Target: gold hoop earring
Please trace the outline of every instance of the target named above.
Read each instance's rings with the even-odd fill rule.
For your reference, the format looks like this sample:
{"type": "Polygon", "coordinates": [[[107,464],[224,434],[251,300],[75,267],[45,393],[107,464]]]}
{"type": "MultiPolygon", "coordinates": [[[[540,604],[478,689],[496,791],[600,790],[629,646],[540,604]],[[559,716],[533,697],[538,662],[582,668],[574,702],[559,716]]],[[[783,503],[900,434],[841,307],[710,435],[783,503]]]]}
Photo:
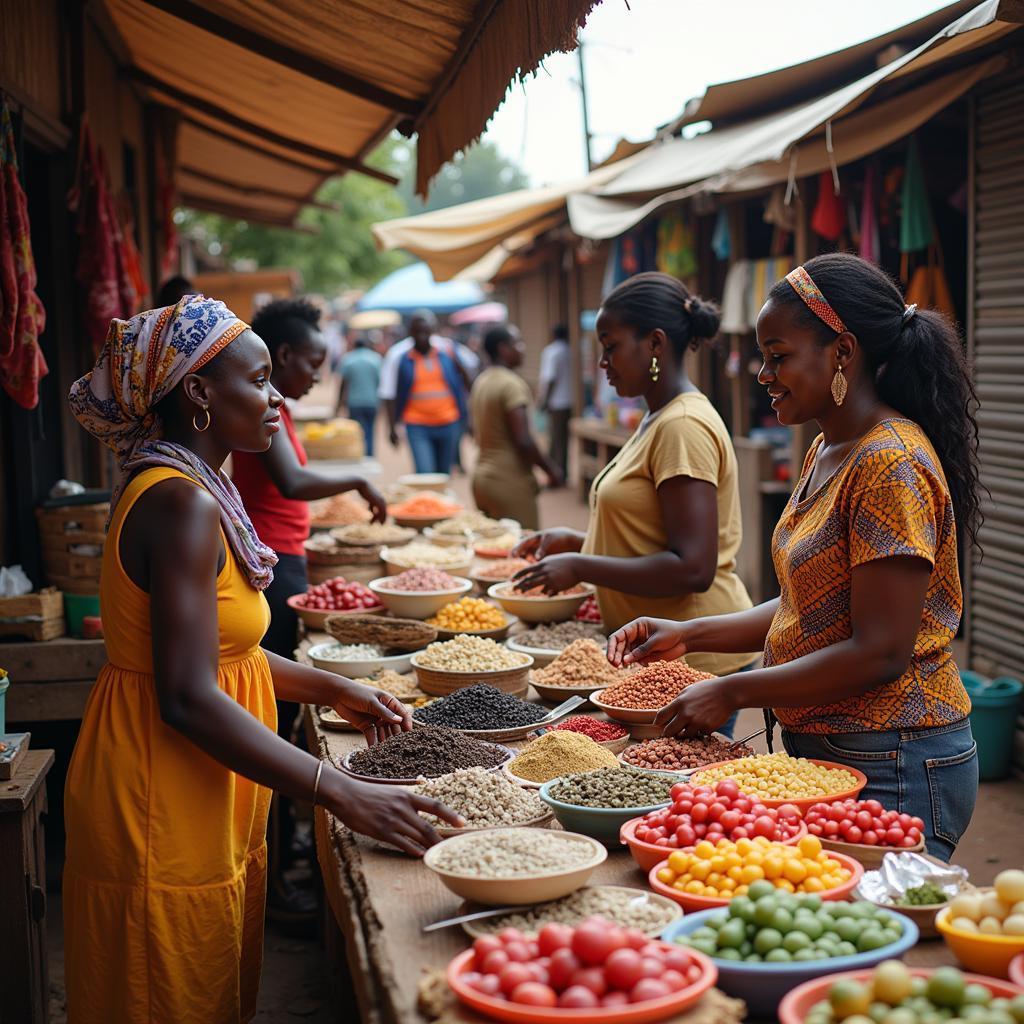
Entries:
{"type": "Polygon", "coordinates": [[[657,357],[653,355],[649,370],[650,376],[653,382],[658,382],[660,374],[660,369],[657,357]]]}
{"type": "Polygon", "coordinates": [[[833,399],[837,407],[842,406],[848,391],[848,383],[842,371],[842,367],[838,366],[831,383],[831,391],[833,399]]]}
{"type": "Polygon", "coordinates": [[[204,408],[202,411],[206,414],[206,420],[204,425],[200,427],[197,421],[198,413],[193,416],[192,422],[194,429],[198,432],[204,432],[209,428],[211,421],[211,415],[208,408],[204,408]]]}

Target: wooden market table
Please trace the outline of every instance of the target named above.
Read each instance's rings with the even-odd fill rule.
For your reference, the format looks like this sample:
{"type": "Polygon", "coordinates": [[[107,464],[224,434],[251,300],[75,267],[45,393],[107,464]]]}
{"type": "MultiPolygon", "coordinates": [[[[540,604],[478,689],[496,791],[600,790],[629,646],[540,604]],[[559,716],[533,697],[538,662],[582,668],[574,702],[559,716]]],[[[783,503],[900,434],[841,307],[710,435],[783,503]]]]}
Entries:
{"type": "Polygon", "coordinates": [[[107,659],[103,641],[64,637],[53,640],[38,642],[0,642],[0,665],[8,671],[11,682],[7,695],[6,719],[10,722],[25,723],[81,719],[88,696],[100,670],[107,659]]]}
{"type": "MultiPolygon", "coordinates": [[[[347,968],[364,1024],[423,1024],[425,1019],[417,1009],[417,984],[423,971],[443,968],[456,954],[467,948],[468,938],[459,926],[425,934],[420,929],[430,922],[457,915],[461,901],[418,861],[351,832],[324,809],[317,807],[315,824],[317,851],[329,907],[345,941],[347,968]]],[[[307,706],[303,712],[310,750],[335,765],[346,753],[363,745],[360,733],[323,730],[315,713],[307,706]]],[[[617,884],[646,889],[645,878],[626,849],[612,852],[591,877],[591,884],[617,884]]],[[[913,967],[955,963],[942,941],[930,941],[916,947],[905,958],[913,967]]]]}

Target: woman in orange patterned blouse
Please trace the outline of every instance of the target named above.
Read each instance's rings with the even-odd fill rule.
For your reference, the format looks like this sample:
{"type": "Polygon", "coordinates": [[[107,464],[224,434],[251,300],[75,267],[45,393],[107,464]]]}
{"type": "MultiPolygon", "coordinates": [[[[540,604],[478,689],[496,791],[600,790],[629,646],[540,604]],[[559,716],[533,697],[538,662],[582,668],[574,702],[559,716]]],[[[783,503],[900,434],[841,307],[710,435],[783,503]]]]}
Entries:
{"type": "Polygon", "coordinates": [[[773,537],[773,554],[781,596],[749,611],[680,623],[638,618],[611,637],[609,659],[624,664],[679,657],[684,652],[764,649],[764,668],[693,685],[658,716],[667,734],[703,733],[741,707],[773,709],[789,753],[857,766],[869,779],[863,796],[924,820],[928,851],[948,860],[971,818],[977,791],[977,753],[967,716],[971,706],[950,650],[963,610],[956,533],[975,539],[979,517],[975,396],[959,337],[940,313],[906,306],[896,285],[875,265],[845,253],[812,258],[773,288],[757,322],[757,340],[764,360],[758,379],[767,388],[780,423],[790,426],[816,420],[821,429],[773,537]]]}

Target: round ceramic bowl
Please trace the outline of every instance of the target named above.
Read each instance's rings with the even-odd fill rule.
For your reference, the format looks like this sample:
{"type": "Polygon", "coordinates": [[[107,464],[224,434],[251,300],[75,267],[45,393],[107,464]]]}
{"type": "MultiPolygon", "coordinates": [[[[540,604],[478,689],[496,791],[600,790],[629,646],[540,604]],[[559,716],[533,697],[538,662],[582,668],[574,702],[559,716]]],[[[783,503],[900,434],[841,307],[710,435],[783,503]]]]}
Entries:
{"type": "Polygon", "coordinates": [[[563,828],[587,835],[613,849],[619,847],[619,835],[622,825],[628,820],[668,806],[669,800],[643,807],[621,808],[596,808],[565,803],[552,796],[551,792],[563,779],[556,778],[540,786],[540,798],[553,809],[556,817],[563,828]]]}
{"type": "MultiPolygon", "coordinates": [[[[636,829],[642,819],[642,815],[625,822],[620,830],[620,842],[628,847],[639,868],[648,872],[666,859],[666,850],[670,853],[676,848],[665,847],[637,839],[636,834],[636,829]]],[[[781,841],[786,845],[796,845],[803,836],[808,835],[806,825],[801,822],[800,830],[792,838],[781,841]]]]}
{"type": "Polygon", "coordinates": [[[430,491],[439,492],[448,486],[450,479],[450,474],[444,473],[411,473],[399,476],[396,482],[400,487],[405,487],[412,491],[430,491]]]}
{"type": "MultiPolygon", "coordinates": [[[[745,1000],[749,1014],[753,1017],[773,1018],[781,999],[790,991],[807,981],[836,973],[873,967],[884,960],[901,958],[918,940],[918,931],[913,921],[893,914],[901,929],[900,940],[879,949],[847,956],[802,962],[776,963],[749,963],[711,957],[719,971],[717,987],[728,995],[745,1000]]],[[[704,926],[707,921],[722,911],[710,910],[685,915],[682,919],[669,925],[662,934],[662,940],[672,943],[704,926]]]]}
{"type": "MultiPolygon", "coordinates": [[[[939,904],[912,906],[901,906],[873,901],[868,901],[879,907],[892,911],[908,918],[914,922],[918,929],[921,941],[940,937],[935,921],[937,914],[948,906],[948,902],[939,904]]],[[[850,894],[855,898],[863,898],[856,892],[850,894]]]]}
{"type": "MultiPolygon", "coordinates": [[[[393,547],[413,541],[416,536],[417,530],[390,524],[391,533],[389,540],[376,539],[372,540],[353,538],[349,535],[354,531],[352,526],[337,527],[330,530],[330,537],[343,546],[358,548],[381,548],[387,543],[393,547]]],[[[367,524],[355,524],[361,526],[367,524]]]]}
{"type": "Polygon", "coordinates": [[[505,613],[506,620],[504,625],[493,629],[474,631],[476,630],[461,630],[455,631],[438,628],[437,632],[439,641],[449,640],[459,635],[465,635],[489,638],[498,641],[505,640],[509,631],[518,621],[515,617],[505,613]]]}
{"type": "Polygon", "coordinates": [[[541,699],[550,702],[560,702],[573,696],[592,698],[593,694],[600,691],[603,687],[584,686],[580,687],[566,687],[545,685],[536,681],[535,674],[531,673],[530,684],[541,699]]]}
{"type": "MultiPolygon", "coordinates": [[[[350,763],[353,755],[359,751],[353,750],[346,754],[339,762],[340,769],[350,776],[360,781],[376,784],[403,786],[413,786],[422,781],[422,777],[394,779],[365,775],[352,768],[350,763]]],[[[515,756],[515,751],[499,744],[492,744],[503,754],[503,760],[491,768],[485,769],[489,772],[501,772],[505,764],[515,756]]]]}
{"type": "Polygon", "coordinates": [[[439,515],[435,514],[427,515],[403,515],[393,514],[393,519],[397,525],[420,531],[452,517],[460,512],[455,511],[439,515]]]}
{"type": "Polygon", "coordinates": [[[306,595],[294,595],[286,600],[286,604],[295,611],[308,630],[324,631],[327,617],[342,615],[374,615],[379,614],[385,610],[385,605],[379,604],[368,608],[364,607],[346,610],[334,609],[310,609],[299,603],[306,595]]]}
{"type": "MultiPolygon", "coordinates": [[[[447,726],[457,732],[470,737],[498,743],[525,740],[528,735],[541,724],[537,722],[532,724],[503,729],[478,730],[458,728],[447,726]]],[[[573,708],[562,713],[556,718],[545,721],[545,725],[555,724],[563,718],[573,713],[573,708]]],[[[424,722],[417,718],[414,710],[413,715],[413,726],[421,728],[429,727],[429,722],[424,722]]]]}
{"type": "Polygon", "coordinates": [[[326,659],[320,656],[325,650],[334,645],[333,642],[311,646],[307,654],[314,667],[353,679],[366,678],[386,668],[401,674],[409,672],[411,668],[411,652],[403,652],[378,658],[362,660],[341,661],[326,659]]]}
{"type": "Polygon", "coordinates": [[[506,611],[516,616],[525,622],[536,623],[546,623],[566,621],[572,618],[581,604],[596,591],[591,584],[580,584],[584,589],[580,594],[546,597],[528,597],[511,591],[509,581],[491,584],[487,590],[487,595],[495,601],[506,611]]]}
{"type": "MultiPolygon", "coordinates": [[[[730,899],[699,896],[681,892],[657,879],[657,874],[663,867],[667,867],[667,857],[649,869],[648,882],[654,891],[673,899],[681,905],[687,912],[719,909],[728,905],[730,899]]],[[[841,854],[831,854],[833,858],[838,861],[851,872],[851,878],[841,885],[815,894],[825,901],[846,900],[863,876],[864,869],[858,862],[841,854]]]]}
{"type": "MultiPolygon", "coordinates": [[[[857,781],[852,788],[839,792],[819,795],[802,799],[759,799],[764,806],[778,808],[785,804],[795,805],[805,814],[815,803],[840,801],[848,799],[856,799],[867,783],[867,775],[853,767],[840,763],[816,759],[809,759],[811,763],[831,769],[840,769],[854,776],[857,781]]],[[[691,778],[694,784],[701,784],[700,776],[704,771],[729,765],[731,761],[723,761],[706,765],[694,772],[691,778]]]]}
{"type": "Polygon", "coordinates": [[[446,534],[431,527],[427,527],[422,531],[425,538],[431,543],[441,547],[465,547],[473,542],[475,535],[471,533],[469,534],[446,534]]]}
{"type": "MultiPolygon", "coordinates": [[[[973,933],[954,927],[951,923],[951,910],[947,906],[936,915],[935,925],[946,944],[957,959],[967,969],[997,978],[1009,978],[1009,965],[1013,959],[1024,952],[1024,936],[996,935],[973,933]]],[[[995,890],[978,889],[979,894],[985,895],[995,890]]]]}
{"type": "MultiPolygon", "coordinates": [[[[779,1024],[803,1024],[811,1008],[828,998],[829,988],[839,980],[866,982],[871,980],[873,972],[869,968],[829,975],[806,981],[789,992],[777,1007],[779,1024]]],[[[979,984],[989,989],[994,997],[1011,999],[1020,992],[1012,985],[992,978],[974,974],[964,974],[964,981],[969,984],[979,984]]],[[[910,968],[912,977],[929,978],[933,971],[929,969],[910,968]]]]}
{"type": "Polygon", "coordinates": [[[625,708],[603,702],[601,698],[602,690],[591,695],[590,701],[603,712],[610,719],[621,724],[629,726],[646,726],[656,730],[656,735],[661,733],[655,729],[654,721],[661,708],[649,709],[635,709],[625,708]]]}
{"type": "Polygon", "coordinates": [[[531,819],[499,826],[484,826],[457,828],[435,825],[435,830],[441,838],[451,838],[457,836],[492,830],[497,827],[504,828],[547,828],[555,816],[549,809],[545,813],[539,814],[531,819]]]}
{"type": "Polygon", "coordinates": [[[389,575],[399,575],[407,569],[420,567],[429,568],[435,568],[457,577],[467,577],[472,563],[472,558],[469,552],[464,548],[459,549],[460,558],[448,564],[438,564],[418,562],[407,562],[403,560],[401,554],[397,555],[399,561],[394,560],[393,553],[399,550],[394,547],[385,546],[381,548],[380,557],[384,563],[389,575]]]}
{"type": "Polygon", "coordinates": [[[370,581],[367,586],[394,616],[422,620],[428,618],[448,604],[458,600],[472,589],[472,581],[457,576],[457,587],[443,590],[425,591],[410,591],[396,590],[389,586],[390,577],[379,577],[370,581]]]}
{"type": "MultiPolygon", "coordinates": [[[[447,839],[427,850],[423,863],[435,873],[447,888],[464,899],[488,906],[521,906],[553,900],[568,895],[584,885],[592,873],[607,857],[607,850],[592,838],[567,832],[540,830],[545,840],[555,837],[561,840],[583,842],[589,845],[590,849],[585,858],[573,866],[546,873],[525,874],[509,877],[481,877],[443,869],[438,866],[438,861],[448,848],[447,844],[472,844],[482,841],[480,837],[488,833],[478,833],[447,839]]],[[[487,830],[491,834],[497,830],[487,830]]]]}
{"type": "Polygon", "coordinates": [[[698,951],[688,950],[692,961],[700,966],[701,972],[697,979],[682,989],[667,996],[639,1003],[630,1003],[618,1008],[572,1009],[566,1008],[544,1008],[515,1003],[483,994],[467,984],[462,978],[473,968],[474,951],[470,949],[456,956],[450,963],[447,970],[448,983],[460,1001],[490,1018],[515,1024],[616,1024],[639,1024],[677,1018],[699,1001],[706,991],[715,984],[718,972],[713,962],[698,951]]]}

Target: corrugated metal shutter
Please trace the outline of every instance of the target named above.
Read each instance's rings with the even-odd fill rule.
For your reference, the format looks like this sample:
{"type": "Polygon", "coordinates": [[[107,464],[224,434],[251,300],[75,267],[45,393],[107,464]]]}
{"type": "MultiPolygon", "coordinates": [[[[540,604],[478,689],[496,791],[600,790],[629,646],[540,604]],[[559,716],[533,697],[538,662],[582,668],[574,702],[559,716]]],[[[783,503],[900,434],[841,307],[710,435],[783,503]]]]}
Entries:
{"type": "Polygon", "coordinates": [[[970,583],[969,637],[971,665],[988,674],[1008,674],[1024,679],[1024,480],[1024,292],[1021,275],[1024,264],[1024,159],[1024,77],[1019,77],[977,96],[975,101],[974,138],[973,355],[980,406],[979,415],[981,481],[991,493],[984,506],[986,521],[980,535],[985,557],[974,559],[970,583]]]}

